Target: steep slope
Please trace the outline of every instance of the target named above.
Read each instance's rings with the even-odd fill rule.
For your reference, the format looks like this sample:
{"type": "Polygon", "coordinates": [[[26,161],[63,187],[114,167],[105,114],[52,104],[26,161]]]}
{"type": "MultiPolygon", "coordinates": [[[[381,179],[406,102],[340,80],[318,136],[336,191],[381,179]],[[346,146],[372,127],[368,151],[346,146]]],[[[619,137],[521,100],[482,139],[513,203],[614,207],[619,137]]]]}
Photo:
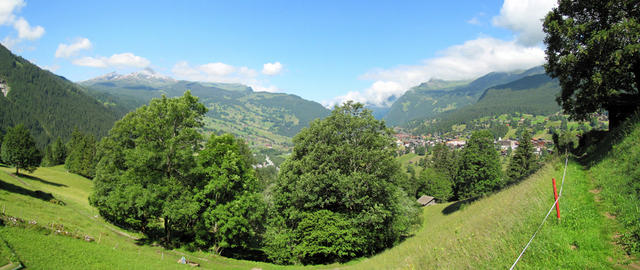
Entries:
{"type": "Polygon", "coordinates": [[[557,112],[561,109],[555,100],[560,91],[559,83],[545,74],[538,74],[525,77],[509,83],[492,87],[484,91],[477,102],[452,111],[446,112],[434,117],[425,119],[416,119],[405,125],[414,132],[419,133],[448,132],[453,125],[464,124],[476,119],[504,114],[523,113],[537,115],[549,115],[557,112]]]}
{"type": "Polygon", "coordinates": [[[22,123],[31,130],[38,146],[43,147],[50,141],[59,136],[64,139],[68,138],[75,127],[85,132],[91,133],[98,137],[105,135],[117,119],[116,113],[85,93],[82,88],[71,82],[48,71],[43,70],[24,59],[13,54],[5,47],[0,46],[0,83],[3,89],[0,99],[0,133],[4,133],[11,126],[22,123]]]}
{"type": "Polygon", "coordinates": [[[146,70],[126,75],[110,74],[80,83],[88,88],[90,93],[119,112],[125,113],[147,103],[151,98],[158,97],[164,94],[170,97],[183,95],[184,91],[189,90],[196,96],[209,108],[206,121],[208,130],[214,132],[229,132],[246,139],[255,145],[289,147],[291,138],[311,121],[317,118],[323,118],[329,114],[329,110],[318,103],[306,100],[294,95],[278,93],[254,92],[252,88],[241,84],[207,83],[184,81],[176,81],[158,74],[150,70],[146,70]]]}
{"type": "Polygon", "coordinates": [[[476,102],[486,89],[494,86],[511,82],[530,75],[539,74],[544,72],[542,67],[536,67],[525,71],[517,72],[493,72],[483,76],[470,82],[460,81],[447,82],[434,80],[420,85],[409,90],[392,105],[389,111],[384,118],[389,125],[396,126],[404,124],[412,120],[420,118],[429,118],[435,116],[440,113],[453,110],[476,102]]]}

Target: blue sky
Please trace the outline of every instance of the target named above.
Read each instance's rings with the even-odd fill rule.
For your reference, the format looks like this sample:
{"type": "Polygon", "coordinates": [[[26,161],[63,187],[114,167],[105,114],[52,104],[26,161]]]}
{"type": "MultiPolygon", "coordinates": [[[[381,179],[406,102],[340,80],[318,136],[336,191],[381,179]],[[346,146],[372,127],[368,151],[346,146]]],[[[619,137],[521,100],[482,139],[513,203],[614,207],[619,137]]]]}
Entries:
{"type": "Polygon", "coordinates": [[[400,95],[410,87],[433,78],[454,80],[473,78],[489,72],[527,68],[544,63],[540,18],[554,5],[554,0],[446,1],[105,1],[86,1],[3,0],[0,4],[0,39],[10,50],[39,65],[73,81],[85,80],[113,71],[126,73],[148,68],[177,79],[245,83],[257,90],[291,93],[329,105],[349,99],[385,106],[388,97],[400,95]]]}

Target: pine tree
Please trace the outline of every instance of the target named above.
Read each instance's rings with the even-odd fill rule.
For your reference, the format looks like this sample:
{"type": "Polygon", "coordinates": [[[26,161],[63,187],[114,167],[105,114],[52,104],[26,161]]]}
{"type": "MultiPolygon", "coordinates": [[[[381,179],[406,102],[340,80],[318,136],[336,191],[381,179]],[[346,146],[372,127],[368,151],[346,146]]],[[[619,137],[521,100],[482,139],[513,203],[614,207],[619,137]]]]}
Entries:
{"type": "Polygon", "coordinates": [[[514,182],[527,176],[534,172],[537,168],[536,163],[536,157],[533,151],[533,145],[531,141],[531,136],[529,132],[525,130],[519,142],[519,146],[516,149],[507,169],[507,176],[510,182],[514,182]]]}

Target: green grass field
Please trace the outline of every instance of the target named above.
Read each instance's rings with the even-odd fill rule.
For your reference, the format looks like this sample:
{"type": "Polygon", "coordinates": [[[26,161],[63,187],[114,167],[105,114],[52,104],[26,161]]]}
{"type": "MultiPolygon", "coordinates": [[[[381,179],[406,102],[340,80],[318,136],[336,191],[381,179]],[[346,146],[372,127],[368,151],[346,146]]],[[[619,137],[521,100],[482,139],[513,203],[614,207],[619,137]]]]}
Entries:
{"type": "MultiPolygon", "coordinates": [[[[65,230],[94,237],[96,241],[91,243],[69,237],[9,226],[0,226],[0,236],[16,254],[18,259],[29,269],[175,269],[190,268],[175,262],[182,256],[199,263],[202,269],[295,269],[299,268],[340,269],[501,269],[509,268],[527,242],[553,202],[551,178],[561,179],[563,161],[555,160],[530,178],[493,195],[468,203],[457,202],[426,207],[423,210],[423,227],[414,235],[395,247],[369,258],[363,258],[343,264],[312,266],[284,266],[225,258],[203,252],[189,252],[182,250],[166,250],[160,247],[136,244],[139,234],[122,230],[105,222],[86,201],[92,186],[91,180],[66,172],[63,167],[41,168],[28,176],[18,179],[10,175],[12,168],[0,167],[0,207],[8,215],[34,221],[45,227],[53,223],[64,225],[65,230]],[[57,200],[63,201],[65,205],[54,204],[46,193],[50,193],[57,200]]],[[[612,243],[613,234],[619,227],[616,221],[605,217],[603,208],[590,192],[595,186],[579,164],[570,162],[561,202],[562,218],[561,223],[551,216],[525,254],[516,269],[564,269],[568,268],[591,269],[612,268],[626,260],[621,249],[612,243]]],[[[0,248],[0,263],[7,263],[9,251],[0,248]]],[[[401,159],[406,162],[416,157],[408,155],[401,159]]]]}

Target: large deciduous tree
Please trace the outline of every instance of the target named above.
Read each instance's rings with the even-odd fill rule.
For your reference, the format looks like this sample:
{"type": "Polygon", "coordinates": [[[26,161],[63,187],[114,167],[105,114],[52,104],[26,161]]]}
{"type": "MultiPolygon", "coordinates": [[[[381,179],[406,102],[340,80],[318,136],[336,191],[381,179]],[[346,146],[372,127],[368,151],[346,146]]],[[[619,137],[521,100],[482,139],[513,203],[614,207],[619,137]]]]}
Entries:
{"type": "Polygon", "coordinates": [[[543,27],[547,35],[545,39],[547,62],[545,69],[553,78],[558,78],[562,89],[561,95],[557,99],[562,108],[575,119],[588,120],[591,113],[606,110],[610,113],[610,127],[615,127],[627,116],[634,112],[640,105],[640,2],[623,0],[558,0],[558,6],[546,16],[543,27]]]}
{"type": "Polygon", "coordinates": [[[34,140],[29,131],[24,126],[20,124],[8,130],[3,139],[1,150],[1,155],[3,162],[16,168],[16,175],[18,175],[20,169],[22,169],[33,172],[41,162],[42,155],[36,146],[34,140]]]}
{"type": "Polygon", "coordinates": [[[459,199],[466,199],[478,197],[499,190],[504,184],[498,153],[494,146],[493,140],[493,136],[489,130],[482,130],[473,132],[470,138],[460,156],[456,185],[459,199]]]}
{"type": "Polygon", "coordinates": [[[153,99],[150,104],[128,114],[119,121],[99,145],[97,172],[94,181],[94,191],[89,202],[96,207],[104,217],[115,223],[141,231],[153,238],[152,225],[161,223],[164,230],[164,239],[167,244],[187,244],[195,248],[210,249],[220,253],[223,248],[246,248],[257,243],[265,206],[257,190],[257,181],[251,165],[251,156],[247,147],[241,140],[236,140],[230,135],[212,136],[203,147],[203,137],[197,130],[203,127],[203,118],[207,108],[187,91],[182,97],[153,99]]]}
{"type": "Polygon", "coordinates": [[[399,186],[405,177],[394,157],[396,147],[391,136],[392,132],[384,123],[375,119],[369,110],[364,109],[362,104],[349,102],[341,106],[336,106],[330,116],[322,120],[316,120],[294,137],[294,149],[290,157],[283,163],[279,177],[273,191],[271,219],[267,230],[265,251],[272,260],[279,263],[323,263],[346,260],[357,256],[368,255],[389,247],[408,234],[410,228],[417,220],[417,211],[414,200],[409,198],[399,186]]]}

